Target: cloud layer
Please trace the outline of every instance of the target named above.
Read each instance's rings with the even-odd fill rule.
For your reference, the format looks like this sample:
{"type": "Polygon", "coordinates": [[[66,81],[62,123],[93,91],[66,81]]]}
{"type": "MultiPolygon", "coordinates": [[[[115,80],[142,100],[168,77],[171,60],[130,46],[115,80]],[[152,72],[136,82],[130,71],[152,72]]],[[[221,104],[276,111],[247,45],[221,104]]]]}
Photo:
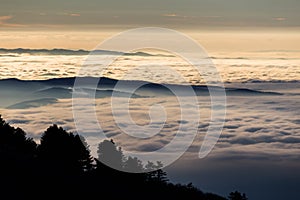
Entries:
{"type": "MultiPolygon", "coordinates": [[[[201,117],[198,127],[198,134],[193,144],[183,156],[173,164],[166,168],[172,181],[187,183],[191,181],[203,190],[216,192],[226,195],[234,189],[247,193],[250,198],[259,200],[268,199],[282,199],[286,197],[293,199],[297,194],[300,177],[299,169],[300,153],[300,130],[299,109],[300,101],[298,95],[285,95],[281,96],[249,96],[245,97],[237,96],[228,96],[227,117],[221,137],[211,153],[205,159],[198,159],[198,152],[203,141],[204,136],[209,126],[210,113],[209,100],[205,97],[198,97],[201,117]]],[[[84,134],[92,150],[92,154],[96,156],[97,145],[101,140],[97,123],[99,122],[104,132],[108,138],[112,138],[126,151],[137,151],[150,152],[158,150],[171,142],[175,135],[179,125],[182,124],[188,134],[191,130],[188,123],[189,119],[181,119],[177,101],[175,98],[167,97],[163,98],[140,98],[132,99],[130,108],[131,116],[135,123],[141,126],[151,123],[154,129],[159,128],[161,124],[153,118],[151,122],[148,112],[152,105],[161,104],[167,114],[167,120],[162,131],[150,138],[138,139],[123,133],[121,129],[125,127],[134,132],[126,121],[121,123],[117,126],[111,112],[110,98],[96,99],[97,120],[88,120],[81,128],[85,130],[84,134]]],[[[22,128],[38,141],[44,130],[54,123],[70,131],[76,132],[73,116],[71,99],[61,99],[54,104],[28,109],[1,109],[0,112],[7,121],[14,125],[22,128]]],[[[88,116],[90,111],[83,104],[81,108],[83,116],[88,116]]],[[[170,153],[177,153],[182,144],[179,142],[176,147],[170,153]]],[[[117,115],[122,116],[126,110],[120,110],[117,115]]],[[[183,136],[182,141],[186,140],[183,136]]]]}

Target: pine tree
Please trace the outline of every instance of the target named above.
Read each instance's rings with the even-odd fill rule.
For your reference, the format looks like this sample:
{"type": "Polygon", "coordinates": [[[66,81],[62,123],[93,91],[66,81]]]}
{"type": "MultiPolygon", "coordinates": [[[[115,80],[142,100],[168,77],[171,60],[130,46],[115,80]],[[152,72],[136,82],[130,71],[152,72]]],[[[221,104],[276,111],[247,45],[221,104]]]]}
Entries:
{"type": "Polygon", "coordinates": [[[81,139],[78,135],[74,135],[73,133],[69,133],[57,125],[53,125],[47,129],[44,133],[41,138],[41,143],[38,148],[38,154],[40,158],[57,170],[65,173],[80,172],[92,169],[93,164],[93,160],[88,149],[83,143],[81,139]]]}
{"type": "Polygon", "coordinates": [[[105,140],[99,144],[97,154],[98,152],[98,160],[107,166],[121,171],[123,168],[123,166],[124,156],[121,148],[116,146],[113,140],[105,140]]]}

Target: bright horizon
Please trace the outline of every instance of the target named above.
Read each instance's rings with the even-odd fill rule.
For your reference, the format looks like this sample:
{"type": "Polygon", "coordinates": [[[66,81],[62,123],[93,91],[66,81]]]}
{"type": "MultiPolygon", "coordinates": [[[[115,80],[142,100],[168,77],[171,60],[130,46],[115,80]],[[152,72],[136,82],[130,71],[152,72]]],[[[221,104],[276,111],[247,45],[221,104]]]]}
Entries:
{"type": "MultiPolygon", "coordinates": [[[[299,55],[300,50],[299,43],[300,39],[299,28],[287,29],[280,29],[278,28],[266,29],[240,28],[236,28],[198,29],[193,30],[189,29],[172,29],[182,33],[195,40],[206,49],[207,52],[212,54],[221,52],[236,53],[259,51],[276,51],[289,52],[289,54],[295,54],[299,55]]],[[[42,49],[52,49],[57,48],[78,50],[79,49],[90,50],[94,49],[97,45],[113,36],[129,29],[123,28],[125,29],[116,29],[76,30],[58,30],[54,29],[40,30],[2,30],[0,33],[0,48],[14,49],[15,48],[42,49]]]]}
{"type": "Polygon", "coordinates": [[[56,0],[49,2],[33,0],[26,1],[18,0],[2,0],[0,11],[0,48],[46,48],[85,49],[90,50],[109,37],[132,28],[149,27],[158,27],[174,29],[187,35],[199,42],[209,52],[232,51],[230,52],[264,50],[276,50],[299,51],[300,12],[298,12],[300,2],[293,0],[282,1],[276,0],[255,0],[251,1],[229,0],[224,3],[219,0],[204,0],[200,1],[190,0],[185,1],[173,0],[157,1],[136,0],[120,1],[88,0],[84,2],[77,0],[70,2],[66,0],[60,1],[56,0]]]}

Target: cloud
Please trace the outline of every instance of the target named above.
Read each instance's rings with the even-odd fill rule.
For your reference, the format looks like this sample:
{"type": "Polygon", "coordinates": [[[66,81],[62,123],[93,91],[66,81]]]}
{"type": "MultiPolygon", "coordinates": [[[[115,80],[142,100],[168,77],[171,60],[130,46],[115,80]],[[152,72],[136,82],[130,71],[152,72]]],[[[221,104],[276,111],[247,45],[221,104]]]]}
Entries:
{"type": "Polygon", "coordinates": [[[244,130],[247,132],[249,132],[253,133],[258,131],[264,128],[260,127],[251,127],[244,130]]]}
{"type": "Polygon", "coordinates": [[[286,21],[288,19],[284,17],[275,17],[277,18],[273,18],[273,20],[278,21],[286,21]]]}
{"type": "Polygon", "coordinates": [[[165,145],[160,142],[159,142],[155,141],[157,142],[152,142],[147,144],[143,144],[137,147],[137,150],[140,151],[147,152],[151,152],[159,150],[159,149],[165,147],[163,146],[165,145]]]}
{"type": "Polygon", "coordinates": [[[72,17],[78,17],[82,16],[78,13],[64,12],[59,12],[61,13],[57,13],[57,15],[67,16],[72,17]]]}
{"type": "Polygon", "coordinates": [[[7,24],[7,22],[5,22],[12,18],[12,16],[0,16],[0,26],[6,26],[7,24]]]}
{"type": "MultiPolygon", "coordinates": [[[[217,159],[246,160],[273,159],[290,159],[299,158],[299,146],[300,142],[299,125],[299,116],[297,112],[299,109],[299,96],[284,96],[274,99],[274,96],[265,96],[261,98],[252,97],[244,98],[233,96],[228,96],[228,104],[227,117],[221,137],[209,157],[217,159]],[[278,107],[286,108],[284,109],[274,109],[278,107]]],[[[106,136],[111,137],[121,145],[126,151],[142,152],[149,152],[159,149],[167,143],[171,142],[178,130],[178,124],[181,124],[186,133],[192,133],[193,129],[189,127],[189,118],[182,119],[178,117],[177,102],[170,97],[158,98],[134,98],[134,105],[131,110],[132,120],[141,125],[149,124],[149,119],[145,114],[149,107],[159,102],[164,103],[168,119],[163,129],[156,135],[150,138],[144,139],[134,138],[127,134],[123,134],[122,129],[126,128],[129,133],[140,134],[145,132],[140,132],[131,127],[126,121],[120,121],[116,125],[114,117],[120,117],[127,110],[122,110],[124,106],[117,107],[119,115],[112,116],[111,104],[108,98],[96,99],[96,112],[102,129],[106,136]]],[[[60,99],[52,105],[47,104],[40,107],[24,109],[0,109],[0,112],[6,120],[15,126],[19,126],[36,139],[43,131],[52,124],[56,123],[70,131],[76,132],[72,111],[72,99],[60,99]]],[[[186,155],[197,157],[199,149],[202,144],[203,138],[208,128],[210,119],[209,104],[201,104],[203,109],[201,113],[201,124],[198,125],[199,132],[198,137],[193,144],[193,148],[190,148],[186,155]]],[[[80,126],[89,144],[96,144],[91,146],[92,151],[96,156],[97,142],[101,141],[97,121],[91,120],[83,121],[80,126]]],[[[90,111],[83,102],[80,106],[81,114],[85,117],[90,115],[90,111]]],[[[151,125],[154,129],[159,128],[159,120],[153,120],[151,125]]],[[[172,151],[176,151],[179,144],[172,151]]],[[[65,62],[73,58],[68,58],[65,62]]],[[[55,67],[52,69],[59,69],[55,67]]]]}
{"type": "Polygon", "coordinates": [[[80,14],[76,13],[70,13],[72,14],[68,14],[73,17],[77,17],[82,16],[80,14]]]}
{"type": "Polygon", "coordinates": [[[0,22],[3,23],[7,20],[11,19],[13,17],[11,16],[0,16],[0,22]]]}
{"type": "Polygon", "coordinates": [[[6,22],[13,18],[14,17],[10,15],[6,15],[4,16],[0,16],[0,27],[21,27],[25,25],[17,24],[10,23],[6,22]]]}
{"type": "Polygon", "coordinates": [[[181,15],[174,13],[167,13],[162,15],[164,17],[165,17],[166,20],[173,21],[173,22],[178,21],[185,21],[189,19],[193,19],[194,18],[193,16],[181,15]]]}
{"type": "Polygon", "coordinates": [[[166,13],[168,14],[163,14],[164,17],[177,17],[180,16],[174,13],[166,13]]]}

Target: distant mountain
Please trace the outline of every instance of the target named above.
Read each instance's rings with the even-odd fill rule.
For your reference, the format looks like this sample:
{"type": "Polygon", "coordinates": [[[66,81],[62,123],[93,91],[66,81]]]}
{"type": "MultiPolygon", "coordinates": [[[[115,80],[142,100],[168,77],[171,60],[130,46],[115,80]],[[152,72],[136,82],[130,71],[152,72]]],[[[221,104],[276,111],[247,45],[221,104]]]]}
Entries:
{"type": "Polygon", "coordinates": [[[58,100],[54,98],[42,98],[44,99],[39,99],[27,101],[25,101],[18,103],[12,105],[7,107],[7,109],[24,109],[38,107],[50,104],[56,103],[58,100]]]}
{"type": "MultiPolygon", "coordinates": [[[[135,56],[145,56],[143,57],[152,56],[173,57],[172,55],[158,54],[152,54],[144,52],[138,51],[140,52],[126,52],[126,53],[118,51],[106,50],[90,50],[92,51],[80,49],[79,50],[65,49],[57,49],[59,48],[51,49],[32,49],[20,48],[12,49],[0,48],[0,54],[21,54],[42,55],[87,55],[91,53],[91,55],[114,55],[135,56]]],[[[11,56],[15,56],[13,55],[8,55],[11,56]]]]}

